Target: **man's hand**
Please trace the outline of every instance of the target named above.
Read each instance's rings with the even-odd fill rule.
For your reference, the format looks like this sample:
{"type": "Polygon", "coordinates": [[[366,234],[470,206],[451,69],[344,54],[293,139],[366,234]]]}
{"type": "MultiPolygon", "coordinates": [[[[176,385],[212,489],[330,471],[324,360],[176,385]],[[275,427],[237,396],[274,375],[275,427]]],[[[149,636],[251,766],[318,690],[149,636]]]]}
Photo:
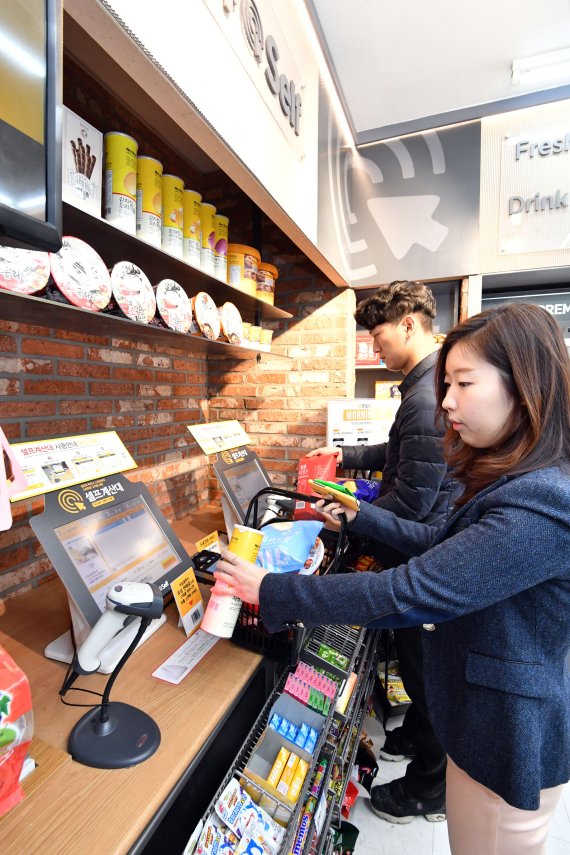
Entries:
{"type": "Polygon", "coordinates": [[[343,457],[342,448],[338,446],[326,446],[319,448],[315,449],[307,453],[307,457],[328,455],[332,455],[336,458],[337,466],[342,466],[343,461],[343,457]]]}

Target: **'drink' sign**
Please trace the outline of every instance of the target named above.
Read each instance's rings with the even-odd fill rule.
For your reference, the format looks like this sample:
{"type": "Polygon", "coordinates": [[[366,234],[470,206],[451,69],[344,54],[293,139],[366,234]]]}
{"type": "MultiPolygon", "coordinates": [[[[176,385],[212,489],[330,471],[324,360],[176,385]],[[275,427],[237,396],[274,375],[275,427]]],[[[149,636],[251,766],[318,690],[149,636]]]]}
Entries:
{"type": "Polygon", "coordinates": [[[499,230],[499,252],[504,253],[519,253],[551,250],[570,249],[570,116],[567,120],[528,128],[512,136],[506,135],[503,140],[501,156],[501,180],[499,230]]]}

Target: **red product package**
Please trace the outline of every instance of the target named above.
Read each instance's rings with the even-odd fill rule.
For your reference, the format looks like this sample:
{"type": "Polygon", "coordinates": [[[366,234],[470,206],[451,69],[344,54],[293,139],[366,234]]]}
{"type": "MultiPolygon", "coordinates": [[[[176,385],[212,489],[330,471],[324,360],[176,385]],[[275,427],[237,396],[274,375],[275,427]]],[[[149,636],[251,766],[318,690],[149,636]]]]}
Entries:
{"type": "Polygon", "coordinates": [[[27,678],[2,646],[0,646],[0,816],[20,802],[24,795],[19,783],[20,774],[33,733],[33,721],[31,695],[27,678]]]}
{"type": "MultiPolygon", "coordinates": [[[[316,479],[332,481],[335,479],[337,461],[334,454],[325,455],[307,456],[303,457],[299,460],[298,469],[297,491],[309,495],[315,495],[316,498],[321,498],[308,486],[308,481],[316,479]]],[[[297,509],[307,509],[310,507],[309,503],[297,502],[297,509]]]]}

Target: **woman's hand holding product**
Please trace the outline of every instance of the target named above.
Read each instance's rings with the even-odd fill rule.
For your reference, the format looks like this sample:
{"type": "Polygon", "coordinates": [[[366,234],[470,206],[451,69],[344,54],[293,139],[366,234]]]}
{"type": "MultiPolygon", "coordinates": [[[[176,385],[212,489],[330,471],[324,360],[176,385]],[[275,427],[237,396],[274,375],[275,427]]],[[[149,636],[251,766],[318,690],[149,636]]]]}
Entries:
{"type": "Polygon", "coordinates": [[[259,604],[259,592],[262,581],[267,572],[262,567],[237,556],[226,548],[221,554],[222,558],[218,561],[214,575],[216,582],[212,592],[222,595],[233,595],[245,602],[254,605],[259,604]]]}

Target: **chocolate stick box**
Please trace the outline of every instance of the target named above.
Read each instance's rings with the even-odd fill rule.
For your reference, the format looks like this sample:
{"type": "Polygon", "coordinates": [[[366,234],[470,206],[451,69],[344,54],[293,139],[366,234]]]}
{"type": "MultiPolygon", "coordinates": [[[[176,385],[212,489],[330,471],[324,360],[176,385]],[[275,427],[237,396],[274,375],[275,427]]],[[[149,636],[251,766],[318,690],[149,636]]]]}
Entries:
{"type": "Polygon", "coordinates": [[[62,128],[62,200],[98,217],[101,217],[103,146],[103,134],[68,108],[64,106],[62,128]]]}

